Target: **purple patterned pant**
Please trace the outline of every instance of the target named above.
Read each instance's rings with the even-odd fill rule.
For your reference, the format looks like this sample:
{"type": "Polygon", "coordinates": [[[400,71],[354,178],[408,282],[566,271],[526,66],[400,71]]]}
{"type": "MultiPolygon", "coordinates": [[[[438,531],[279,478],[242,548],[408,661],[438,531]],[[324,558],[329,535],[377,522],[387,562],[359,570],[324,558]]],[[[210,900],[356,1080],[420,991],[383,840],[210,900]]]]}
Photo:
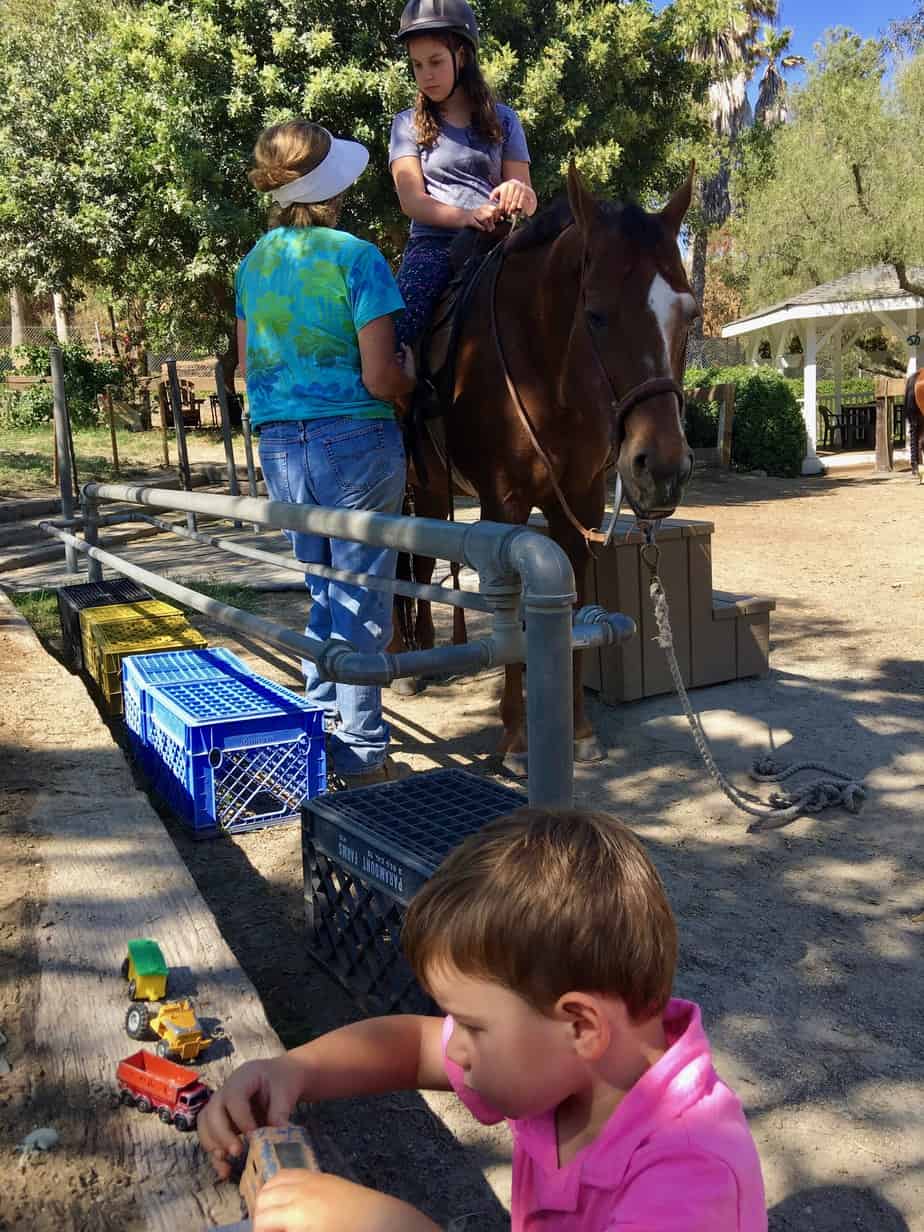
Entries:
{"type": "Polygon", "coordinates": [[[413,345],[425,328],[440,297],[451,278],[450,246],[456,235],[450,234],[445,237],[426,236],[409,239],[397,276],[397,283],[407,308],[396,324],[397,344],[413,345]]]}

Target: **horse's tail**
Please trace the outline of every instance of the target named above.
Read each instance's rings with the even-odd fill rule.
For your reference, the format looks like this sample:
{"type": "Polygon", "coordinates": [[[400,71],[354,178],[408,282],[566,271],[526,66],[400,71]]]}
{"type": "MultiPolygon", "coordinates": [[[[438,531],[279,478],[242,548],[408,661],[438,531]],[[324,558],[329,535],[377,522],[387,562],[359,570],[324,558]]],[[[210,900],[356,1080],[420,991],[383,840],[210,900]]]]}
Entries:
{"type": "Polygon", "coordinates": [[[907,377],[905,389],[904,406],[904,414],[908,420],[913,421],[917,413],[918,409],[915,392],[916,385],[919,374],[917,371],[912,373],[907,377]]]}
{"type": "MultiPolygon", "coordinates": [[[[416,648],[415,641],[416,599],[397,593],[394,597],[395,617],[401,639],[405,648],[411,650],[416,648]]],[[[401,581],[414,581],[413,559],[410,553],[398,552],[395,577],[401,581]]]]}

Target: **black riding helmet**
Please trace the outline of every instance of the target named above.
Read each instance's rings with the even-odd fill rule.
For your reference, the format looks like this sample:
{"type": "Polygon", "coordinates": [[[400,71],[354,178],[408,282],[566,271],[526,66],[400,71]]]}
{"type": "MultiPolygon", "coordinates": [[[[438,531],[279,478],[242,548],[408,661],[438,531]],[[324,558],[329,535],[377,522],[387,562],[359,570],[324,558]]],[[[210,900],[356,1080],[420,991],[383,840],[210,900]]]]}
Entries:
{"type": "Polygon", "coordinates": [[[413,36],[426,33],[447,32],[455,33],[471,45],[476,53],[479,46],[479,35],[477,23],[473,12],[466,0],[409,0],[402,13],[396,40],[402,43],[413,36]]]}

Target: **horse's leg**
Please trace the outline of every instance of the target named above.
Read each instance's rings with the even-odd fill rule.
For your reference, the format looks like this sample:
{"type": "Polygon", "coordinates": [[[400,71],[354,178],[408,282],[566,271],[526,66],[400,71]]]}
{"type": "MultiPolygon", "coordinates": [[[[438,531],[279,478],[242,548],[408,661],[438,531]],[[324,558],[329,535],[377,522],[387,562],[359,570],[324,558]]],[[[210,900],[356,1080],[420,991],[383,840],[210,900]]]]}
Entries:
{"type": "Polygon", "coordinates": [[[912,475],[919,475],[919,459],[920,439],[919,424],[922,413],[915,411],[907,416],[909,457],[912,475]]]}
{"type": "MultiPolygon", "coordinates": [[[[557,502],[545,510],[551,536],[565,551],[571,563],[575,578],[578,609],[586,602],[587,578],[591,562],[591,554],[584,537],[569,523],[557,502]]],[[[574,761],[583,763],[604,760],[605,753],[586,714],[583,681],[583,652],[574,652],[573,662],[574,761]]],[[[602,519],[605,499],[605,478],[601,475],[592,490],[584,499],[568,496],[572,510],[583,525],[590,528],[599,526],[602,519]]]]}
{"type": "MultiPolygon", "coordinates": [[[[504,687],[499,708],[503,729],[498,751],[503,760],[503,767],[518,779],[527,775],[527,746],[523,692],[523,675],[524,669],[522,664],[507,664],[505,668],[504,687]]],[[[522,524],[527,522],[533,504],[525,497],[486,497],[482,495],[481,519],[514,524],[522,524]]]]}

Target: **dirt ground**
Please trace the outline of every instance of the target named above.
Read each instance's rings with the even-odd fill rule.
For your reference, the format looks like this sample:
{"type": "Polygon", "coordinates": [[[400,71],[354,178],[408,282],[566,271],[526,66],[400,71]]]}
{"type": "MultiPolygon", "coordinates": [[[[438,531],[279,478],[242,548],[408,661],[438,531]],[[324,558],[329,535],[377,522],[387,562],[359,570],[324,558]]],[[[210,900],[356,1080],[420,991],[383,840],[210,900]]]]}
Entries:
{"type": "MultiPolygon", "coordinates": [[[[914,548],[924,512],[924,492],[905,471],[881,479],[863,470],[833,478],[786,480],[698,475],[680,514],[714,521],[713,562],[715,588],[774,597],[770,677],[700,690],[693,695],[721,765],[742,786],[751,757],[771,746],[783,760],[814,758],[865,776],[870,796],[859,816],[841,811],[799,820],[781,831],[755,835],[703,775],[674,698],[652,699],[618,709],[592,706],[608,761],[576,771],[577,802],[610,808],[642,836],[663,874],[678,918],[682,944],[676,992],[701,1003],[720,1071],[741,1095],[762,1154],[772,1232],[921,1232],[924,1228],[924,981],[920,980],[924,898],[920,821],[924,772],[924,557],[914,548]]],[[[169,831],[282,1039],[292,1045],[357,1015],[348,997],[316,968],[306,953],[298,827],[286,827],[198,845],[168,818],[169,831]]],[[[509,1155],[503,1130],[482,1131],[446,1099],[433,1101],[442,1122],[416,1096],[320,1108],[320,1121],[361,1179],[400,1194],[458,1228],[502,1229],[509,1192],[509,1155]],[[454,1137],[489,1182],[462,1185],[454,1137]]],[[[387,699],[398,759],[418,769],[447,764],[493,769],[498,677],[431,688],[418,699],[387,699]]],[[[0,1027],[28,1018],[29,986],[36,964],[33,924],[43,885],[30,840],[15,828],[17,784],[8,783],[0,835],[0,1027]]],[[[28,1067],[0,1079],[0,1115],[7,1143],[36,1124],[24,1101],[28,1067]]],[[[98,1200],[74,1229],[116,1228],[121,1176],[92,1177],[98,1200]]],[[[298,625],[305,601],[295,594],[268,596],[264,609],[298,625]]],[[[15,1173],[17,1184],[38,1197],[43,1185],[42,1165],[15,1173]]],[[[28,680],[4,703],[28,707],[28,680]]],[[[295,683],[283,660],[260,669],[295,683]]],[[[240,646],[205,625],[214,642],[240,646]]],[[[7,1222],[0,1202],[0,1228],[39,1226],[7,1222]]]]}

